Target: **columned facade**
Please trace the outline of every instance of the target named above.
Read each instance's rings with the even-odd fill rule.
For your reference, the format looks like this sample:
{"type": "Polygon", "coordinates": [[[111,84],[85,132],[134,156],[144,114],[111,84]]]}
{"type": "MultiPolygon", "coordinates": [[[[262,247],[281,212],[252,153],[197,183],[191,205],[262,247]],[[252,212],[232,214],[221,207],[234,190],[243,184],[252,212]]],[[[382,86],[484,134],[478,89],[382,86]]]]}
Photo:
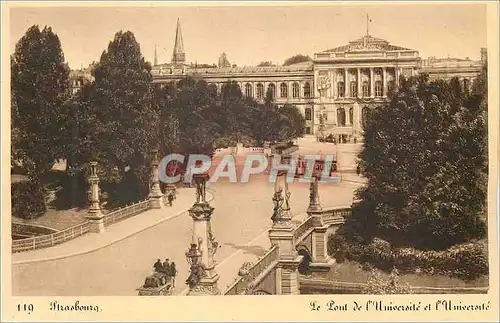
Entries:
{"type": "Polygon", "coordinates": [[[178,59],[171,63],[155,65],[152,70],[153,82],[163,84],[188,76],[201,79],[216,86],[219,94],[225,82],[236,81],[244,95],[252,98],[262,103],[269,88],[273,90],[276,105],[292,104],[296,106],[306,119],[305,131],[306,135],[319,135],[320,119],[323,123],[321,135],[333,134],[335,138],[343,142],[353,141],[361,138],[363,119],[363,109],[374,109],[385,102],[392,88],[399,85],[400,76],[410,77],[422,72],[428,73],[431,79],[459,77],[462,84],[468,91],[481,70],[482,62],[465,59],[435,59],[421,60],[418,51],[394,45],[383,39],[374,37],[368,34],[343,46],[316,53],[313,60],[288,66],[250,67],[209,67],[199,68],[194,65],[179,64],[184,55],[181,30],[178,22],[174,55],[178,59]]]}

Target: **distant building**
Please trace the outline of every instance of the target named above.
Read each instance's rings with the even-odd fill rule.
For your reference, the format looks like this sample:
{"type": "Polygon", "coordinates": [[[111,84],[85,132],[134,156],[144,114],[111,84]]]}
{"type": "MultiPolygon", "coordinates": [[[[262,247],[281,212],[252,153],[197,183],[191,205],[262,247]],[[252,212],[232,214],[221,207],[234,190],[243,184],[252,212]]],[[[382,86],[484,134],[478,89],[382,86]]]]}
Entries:
{"type": "Polygon", "coordinates": [[[93,80],[92,71],[94,67],[93,63],[86,68],[82,68],[78,70],[71,70],[70,72],[71,90],[71,94],[76,94],[85,83],[94,81],[93,80]]]}
{"type": "Polygon", "coordinates": [[[486,49],[481,49],[481,61],[450,58],[442,59],[430,58],[423,61],[416,50],[394,45],[383,39],[367,34],[342,46],[316,53],[312,61],[299,63],[287,66],[245,67],[231,67],[223,52],[219,61],[219,67],[201,68],[186,65],[179,20],[178,19],[172,63],[153,65],[152,74],[154,83],[164,83],[181,79],[186,76],[202,79],[217,86],[218,92],[226,81],[236,81],[244,94],[262,102],[268,89],[272,90],[276,105],[282,105],[286,103],[294,104],[306,118],[305,134],[317,134],[321,119],[322,134],[332,134],[344,140],[352,140],[362,134],[362,122],[368,111],[387,101],[388,90],[398,85],[400,76],[413,76],[423,72],[428,73],[431,79],[459,77],[464,87],[469,88],[479,73],[487,57],[486,49]]]}
{"type": "Polygon", "coordinates": [[[183,45],[183,41],[180,23],[179,18],[177,21],[176,34],[174,48],[173,50],[172,63],[173,66],[180,66],[184,64],[185,64],[186,58],[183,45]]]}

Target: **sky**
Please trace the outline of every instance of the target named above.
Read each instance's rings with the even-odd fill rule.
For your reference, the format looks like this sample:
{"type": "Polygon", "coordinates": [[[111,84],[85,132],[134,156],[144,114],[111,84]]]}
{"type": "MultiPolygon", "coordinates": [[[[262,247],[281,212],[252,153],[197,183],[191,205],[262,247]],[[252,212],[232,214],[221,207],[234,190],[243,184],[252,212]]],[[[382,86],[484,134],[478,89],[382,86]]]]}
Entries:
{"type": "Polygon", "coordinates": [[[434,56],[480,59],[480,47],[486,47],[486,6],[482,4],[467,3],[421,4],[390,4],[386,5],[366,4],[361,5],[295,4],[256,4],[244,6],[204,4],[192,5],[163,5],[153,4],[137,6],[93,7],[34,7],[28,7],[10,8],[10,51],[14,52],[16,43],[31,25],[50,26],[60,39],[65,57],[72,69],[88,66],[93,61],[97,61],[118,30],[129,30],[133,32],[147,61],[153,62],[155,43],[157,47],[159,63],[170,62],[174,45],[176,21],[180,19],[187,62],[212,64],[217,62],[221,53],[225,52],[229,61],[240,66],[255,65],[262,61],[270,61],[282,64],[285,59],[298,53],[312,56],[317,52],[343,45],[366,34],[367,24],[366,14],[370,16],[369,34],[385,39],[392,44],[418,50],[422,58],[434,56]]]}

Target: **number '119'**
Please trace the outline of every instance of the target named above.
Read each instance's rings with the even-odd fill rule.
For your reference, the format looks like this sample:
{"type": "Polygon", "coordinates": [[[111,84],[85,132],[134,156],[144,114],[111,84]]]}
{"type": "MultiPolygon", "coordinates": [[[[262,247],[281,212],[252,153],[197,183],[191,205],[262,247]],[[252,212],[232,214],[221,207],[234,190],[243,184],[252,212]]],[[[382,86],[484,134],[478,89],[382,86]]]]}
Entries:
{"type": "Polygon", "coordinates": [[[18,307],[18,311],[21,311],[28,312],[29,315],[34,309],[34,305],[32,304],[18,304],[17,307],[18,307]]]}

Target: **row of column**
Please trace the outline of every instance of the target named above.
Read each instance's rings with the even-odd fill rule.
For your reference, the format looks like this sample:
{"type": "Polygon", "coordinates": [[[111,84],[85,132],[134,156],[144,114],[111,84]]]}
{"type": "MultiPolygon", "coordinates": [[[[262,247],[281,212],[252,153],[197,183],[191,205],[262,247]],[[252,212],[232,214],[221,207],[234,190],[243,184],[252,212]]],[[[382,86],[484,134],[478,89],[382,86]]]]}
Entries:
{"type": "MultiPolygon", "coordinates": [[[[399,78],[401,74],[401,68],[387,67],[371,67],[367,69],[369,69],[370,77],[369,75],[370,97],[374,98],[375,94],[375,90],[374,69],[382,69],[382,79],[383,91],[382,95],[385,97],[387,96],[388,86],[388,79],[387,75],[389,69],[394,69],[394,76],[396,84],[399,85],[399,78]]],[[[349,97],[350,88],[349,75],[349,70],[352,70],[352,68],[346,68],[340,69],[336,68],[329,71],[330,75],[330,79],[333,80],[331,90],[330,97],[339,97],[339,93],[337,93],[337,83],[336,70],[343,70],[344,78],[344,97],[349,97]]],[[[361,74],[361,70],[367,68],[356,68],[357,72],[357,96],[362,98],[362,89],[361,74]]],[[[319,76],[317,73],[317,80],[319,76]]]]}

